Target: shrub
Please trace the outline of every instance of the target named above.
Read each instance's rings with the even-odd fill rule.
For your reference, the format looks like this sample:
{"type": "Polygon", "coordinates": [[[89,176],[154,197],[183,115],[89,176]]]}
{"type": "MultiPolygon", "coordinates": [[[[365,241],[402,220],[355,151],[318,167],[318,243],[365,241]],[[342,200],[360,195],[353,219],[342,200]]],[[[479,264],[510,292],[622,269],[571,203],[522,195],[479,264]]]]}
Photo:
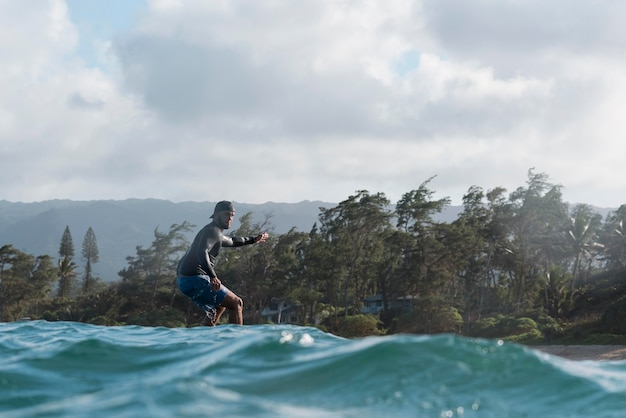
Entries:
{"type": "Polygon", "coordinates": [[[561,322],[547,315],[541,315],[537,320],[538,326],[543,335],[547,341],[551,341],[556,338],[559,338],[565,335],[565,328],[561,322]]]}
{"type": "Polygon", "coordinates": [[[470,335],[474,337],[492,338],[496,338],[500,336],[500,332],[498,326],[498,320],[492,316],[488,318],[484,318],[477,321],[473,324],[470,331],[470,335]]]}
{"type": "Polygon", "coordinates": [[[384,334],[384,331],[380,330],[378,326],[383,324],[378,319],[371,315],[357,314],[359,315],[347,316],[340,319],[338,329],[338,335],[348,338],[352,338],[363,337],[373,335],[380,335],[384,334]]]}
{"type": "Polygon", "coordinates": [[[462,317],[456,308],[448,304],[440,298],[427,297],[415,300],[412,312],[408,312],[400,316],[396,327],[398,332],[407,332],[419,334],[459,333],[463,327],[464,322],[462,317]]]}
{"type": "Polygon", "coordinates": [[[533,335],[541,335],[537,324],[533,319],[526,317],[516,318],[512,316],[498,315],[495,317],[485,318],[474,323],[471,329],[470,335],[475,337],[490,338],[502,338],[514,336],[521,336],[530,333],[533,335]]]}
{"type": "Polygon", "coordinates": [[[514,335],[518,335],[534,331],[538,331],[538,325],[533,319],[525,317],[521,317],[516,319],[513,323],[513,328],[511,334],[514,335]]]}
{"type": "Polygon", "coordinates": [[[433,331],[437,333],[459,333],[463,326],[464,322],[462,317],[456,308],[452,307],[447,307],[438,311],[437,311],[433,318],[433,331]]]}

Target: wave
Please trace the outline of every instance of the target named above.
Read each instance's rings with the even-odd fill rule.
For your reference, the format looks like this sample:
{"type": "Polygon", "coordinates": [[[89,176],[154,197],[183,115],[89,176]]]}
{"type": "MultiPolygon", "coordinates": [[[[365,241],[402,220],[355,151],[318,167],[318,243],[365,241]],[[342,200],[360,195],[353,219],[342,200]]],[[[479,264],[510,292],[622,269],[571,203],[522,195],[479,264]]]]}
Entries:
{"type": "Polygon", "coordinates": [[[0,324],[0,414],[7,417],[83,417],[136,416],[165,417],[177,416],[366,417],[404,416],[419,417],[618,417],[626,410],[626,361],[570,361],[515,344],[494,340],[473,339],[452,335],[423,336],[407,335],[344,339],[312,327],[285,325],[224,326],[170,329],[133,326],[107,327],[67,322],[28,321],[0,324]]]}

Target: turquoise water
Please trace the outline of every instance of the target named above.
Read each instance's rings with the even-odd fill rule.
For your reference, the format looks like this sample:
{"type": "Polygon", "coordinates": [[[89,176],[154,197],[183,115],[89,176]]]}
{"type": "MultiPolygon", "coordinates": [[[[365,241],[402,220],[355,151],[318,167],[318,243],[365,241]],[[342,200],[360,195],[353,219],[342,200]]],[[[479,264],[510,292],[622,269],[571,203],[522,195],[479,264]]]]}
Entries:
{"type": "Polygon", "coordinates": [[[307,327],[278,325],[201,327],[186,329],[153,328],[136,326],[106,327],[67,322],[33,322],[0,323],[0,416],[8,417],[260,417],[620,417],[626,414],[626,362],[568,361],[513,344],[451,336],[419,336],[399,335],[348,340],[307,327]]]}

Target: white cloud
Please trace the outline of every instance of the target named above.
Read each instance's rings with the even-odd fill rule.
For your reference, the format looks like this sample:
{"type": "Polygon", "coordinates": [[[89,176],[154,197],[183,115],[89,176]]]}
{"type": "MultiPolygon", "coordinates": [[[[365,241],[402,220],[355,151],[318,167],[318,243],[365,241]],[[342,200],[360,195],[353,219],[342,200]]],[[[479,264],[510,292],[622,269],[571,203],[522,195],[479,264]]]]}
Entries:
{"type": "Polygon", "coordinates": [[[626,96],[625,30],[619,18],[626,7],[617,2],[558,2],[474,0],[459,3],[448,0],[336,1],[302,0],[185,2],[170,0],[150,0],[131,25],[108,38],[89,33],[98,51],[85,58],[84,22],[71,21],[64,1],[41,2],[38,8],[17,0],[0,0],[0,133],[2,144],[0,163],[8,174],[0,178],[4,199],[32,201],[53,198],[94,199],[152,197],[179,200],[216,200],[226,197],[241,202],[318,200],[339,201],[360,189],[386,193],[393,202],[435,174],[431,187],[457,204],[470,186],[517,188],[524,185],[529,167],[548,174],[554,182],[563,184],[566,199],[605,206],[620,206],[626,181],[620,174],[623,124],[620,110],[626,96]]]}

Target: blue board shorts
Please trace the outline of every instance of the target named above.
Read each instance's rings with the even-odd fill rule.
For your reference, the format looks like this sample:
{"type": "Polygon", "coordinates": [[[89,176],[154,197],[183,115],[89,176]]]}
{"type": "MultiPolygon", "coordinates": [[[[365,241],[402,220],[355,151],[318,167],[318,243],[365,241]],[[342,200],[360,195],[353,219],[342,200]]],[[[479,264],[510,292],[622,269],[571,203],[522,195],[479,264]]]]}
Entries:
{"type": "Polygon", "coordinates": [[[186,296],[190,298],[194,302],[209,316],[219,306],[229,292],[228,288],[222,284],[219,290],[215,291],[211,290],[211,284],[210,277],[206,275],[199,275],[195,276],[179,276],[176,281],[178,289],[186,296]]]}

